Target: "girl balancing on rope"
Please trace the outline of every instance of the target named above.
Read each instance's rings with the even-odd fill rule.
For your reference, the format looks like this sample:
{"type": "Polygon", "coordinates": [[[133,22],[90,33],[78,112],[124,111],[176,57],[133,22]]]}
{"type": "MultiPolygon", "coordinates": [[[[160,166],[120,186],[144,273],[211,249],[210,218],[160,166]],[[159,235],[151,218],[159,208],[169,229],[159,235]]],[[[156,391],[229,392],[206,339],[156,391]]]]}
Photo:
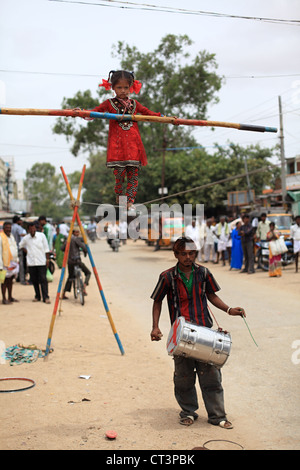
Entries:
{"type": "MultiPolygon", "coordinates": [[[[116,181],[115,186],[116,202],[119,203],[119,197],[123,195],[123,187],[126,176],[127,178],[127,184],[125,192],[127,199],[127,210],[133,205],[136,197],[138,186],[138,176],[140,168],[147,164],[147,156],[141,138],[137,122],[131,121],[120,121],[110,120],[109,127],[107,157],[107,167],[113,168],[114,176],[116,181]]],[[[133,92],[138,94],[142,85],[139,81],[135,80],[133,72],[121,70],[109,72],[108,80],[102,79],[102,83],[98,86],[102,86],[107,90],[112,89],[115,93],[115,97],[105,101],[93,109],[94,112],[107,112],[117,114],[137,114],[144,115],[161,116],[161,113],[156,113],[143,106],[136,100],[129,98],[129,94],[133,92]]]]}

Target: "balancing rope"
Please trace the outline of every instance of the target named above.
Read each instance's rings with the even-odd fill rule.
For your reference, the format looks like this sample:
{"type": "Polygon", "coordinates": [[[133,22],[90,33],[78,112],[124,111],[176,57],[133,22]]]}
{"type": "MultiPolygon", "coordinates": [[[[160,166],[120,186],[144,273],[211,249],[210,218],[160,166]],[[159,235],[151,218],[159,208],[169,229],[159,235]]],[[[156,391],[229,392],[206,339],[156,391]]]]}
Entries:
{"type": "MultiPolygon", "coordinates": [[[[253,175],[258,173],[265,172],[276,165],[265,166],[259,169],[254,170],[237,175],[226,178],[213,182],[202,185],[165,196],[140,203],[136,203],[135,206],[137,208],[140,206],[150,204],[185,194],[214,186],[215,185],[220,184],[245,177],[248,175],[253,175]]],[[[103,203],[98,202],[98,203],[83,201],[82,204],[89,205],[96,205],[98,206],[103,203]]],[[[120,206],[115,206],[118,207],[120,206]]]]}

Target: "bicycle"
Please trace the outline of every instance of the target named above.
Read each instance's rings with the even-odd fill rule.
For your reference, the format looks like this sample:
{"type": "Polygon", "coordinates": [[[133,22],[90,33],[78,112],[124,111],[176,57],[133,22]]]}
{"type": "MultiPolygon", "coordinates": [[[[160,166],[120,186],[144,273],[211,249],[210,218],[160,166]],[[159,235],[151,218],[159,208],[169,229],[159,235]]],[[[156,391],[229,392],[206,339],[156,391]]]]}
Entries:
{"type": "Polygon", "coordinates": [[[73,289],[75,299],[77,299],[79,295],[79,299],[82,305],[84,305],[84,285],[82,276],[82,272],[79,266],[75,264],[74,269],[73,289]]]}

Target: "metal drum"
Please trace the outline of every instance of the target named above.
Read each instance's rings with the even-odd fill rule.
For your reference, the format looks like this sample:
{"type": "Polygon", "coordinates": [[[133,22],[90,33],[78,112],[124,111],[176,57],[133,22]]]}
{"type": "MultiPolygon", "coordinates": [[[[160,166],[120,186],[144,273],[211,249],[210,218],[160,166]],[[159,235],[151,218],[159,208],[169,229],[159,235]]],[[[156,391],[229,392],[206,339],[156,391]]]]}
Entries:
{"type": "Polygon", "coordinates": [[[170,331],[167,342],[167,350],[169,355],[176,356],[181,356],[194,359],[198,361],[214,365],[219,368],[220,368],[224,365],[230,354],[231,346],[231,335],[222,331],[214,330],[187,322],[183,317],[178,317],[173,324],[170,331]]]}

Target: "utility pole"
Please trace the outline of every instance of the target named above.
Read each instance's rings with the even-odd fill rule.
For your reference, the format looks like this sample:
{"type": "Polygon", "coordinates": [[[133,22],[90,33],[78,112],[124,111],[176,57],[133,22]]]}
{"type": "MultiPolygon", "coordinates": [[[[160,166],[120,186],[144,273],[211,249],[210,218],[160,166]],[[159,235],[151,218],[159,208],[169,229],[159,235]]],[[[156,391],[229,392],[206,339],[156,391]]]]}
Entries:
{"type": "Polygon", "coordinates": [[[286,188],[286,167],[285,156],[284,141],[283,124],[282,105],[281,100],[281,96],[278,97],[279,107],[280,129],[280,140],[281,168],[281,175],[282,197],[282,201],[284,205],[286,202],[286,197],[287,193],[286,188]]]}
{"type": "Polygon", "coordinates": [[[250,179],[249,180],[248,168],[247,161],[247,157],[245,154],[244,159],[244,163],[246,175],[247,184],[248,188],[248,191],[249,203],[251,207],[252,210],[253,208],[253,203],[254,203],[252,195],[250,179]]]}
{"type": "Polygon", "coordinates": [[[162,164],[161,183],[161,193],[162,197],[164,196],[165,186],[165,156],[167,144],[166,133],[166,126],[164,126],[163,131],[163,149],[162,160],[162,164]]]}
{"type": "Polygon", "coordinates": [[[9,167],[7,170],[6,183],[8,184],[6,185],[7,193],[7,212],[9,212],[10,205],[9,202],[9,196],[11,191],[10,188],[11,170],[9,167]]]}

